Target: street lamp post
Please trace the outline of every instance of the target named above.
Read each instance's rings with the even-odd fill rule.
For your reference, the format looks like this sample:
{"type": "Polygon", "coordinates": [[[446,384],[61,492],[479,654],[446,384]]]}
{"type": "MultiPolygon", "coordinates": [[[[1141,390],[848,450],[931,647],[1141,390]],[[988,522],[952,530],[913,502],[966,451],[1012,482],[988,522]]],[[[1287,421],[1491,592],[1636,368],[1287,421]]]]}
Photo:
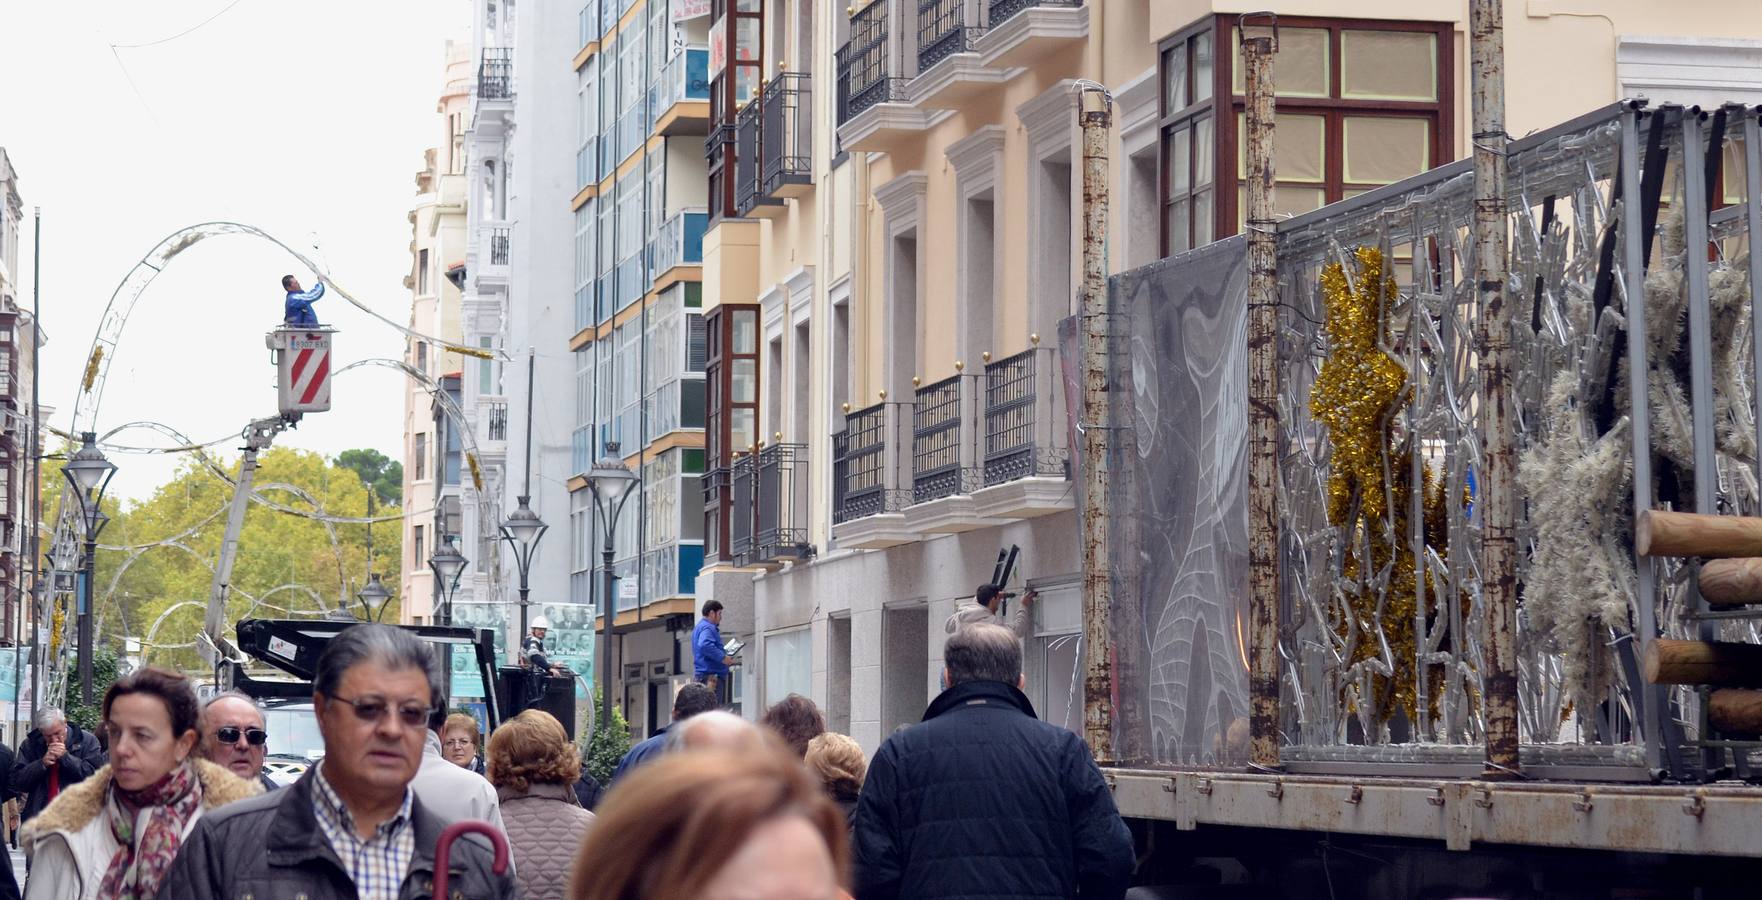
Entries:
{"type": "Polygon", "coordinates": [[[516,510],[499,525],[502,539],[508,542],[514,554],[518,574],[519,614],[519,632],[515,642],[524,639],[528,629],[529,581],[530,567],[538,544],[548,527],[529,506],[529,495],[520,495],[516,510]]]}
{"type": "Polygon", "coordinates": [[[613,564],[615,551],[614,529],[623,507],[640,478],[616,456],[618,442],[607,442],[607,455],[599,461],[587,475],[587,480],[602,527],[604,537],[602,550],[603,588],[601,593],[600,614],[602,622],[600,727],[611,727],[612,658],[612,638],[616,604],[612,601],[614,586],[613,564]]]}
{"type": "Polygon", "coordinates": [[[116,469],[98,447],[95,432],[86,432],[81,435],[82,445],[69,459],[61,471],[72,487],[81,507],[81,520],[84,527],[84,575],[77,618],[77,653],[82,705],[92,704],[93,651],[92,610],[96,539],[109,520],[101,508],[102,498],[116,469]]]}
{"type": "Polygon", "coordinates": [[[442,600],[440,607],[440,624],[452,626],[452,604],[460,579],[468,561],[458,552],[455,539],[450,535],[443,548],[435,552],[428,562],[435,577],[435,596],[442,600]]]}
{"type": "Polygon", "coordinates": [[[392,595],[384,585],[380,573],[370,573],[368,583],[356,594],[367,613],[367,621],[378,622],[383,618],[384,611],[392,595]]]}

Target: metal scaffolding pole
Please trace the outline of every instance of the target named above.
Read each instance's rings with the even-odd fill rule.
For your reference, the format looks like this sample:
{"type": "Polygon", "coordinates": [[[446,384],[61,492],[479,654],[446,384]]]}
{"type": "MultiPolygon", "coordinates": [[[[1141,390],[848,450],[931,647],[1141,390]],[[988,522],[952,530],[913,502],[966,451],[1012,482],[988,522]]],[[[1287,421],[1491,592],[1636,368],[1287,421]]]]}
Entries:
{"type": "Polygon", "coordinates": [[[1115,528],[1120,518],[1109,513],[1116,467],[1124,458],[1113,453],[1119,434],[1111,405],[1122,386],[1113,381],[1109,359],[1114,338],[1106,280],[1106,242],[1108,207],[1107,141],[1111,125],[1111,98],[1097,86],[1084,86],[1080,92],[1079,119],[1082,130],[1082,274],[1080,304],[1082,352],[1081,446],[1084,634],[1088,649],[1085,679],[1085,737],[1097,761],[1105,765],[1115,761],[1114,671],[1109,650],[1114,646],[1112,620],[1115,591],[1115,528]]]}
{"type": "Polygon", "coordinates": [[[1276,251],[1273,199],[1276,166],[1273,153],[1275,37],[1243,34],[1241,43],[1246,84],[1246,165],[1248,197],[1247,231],[1249,276],[1248,297],[1249,450],[1250,670],[1250,762],[1253,767],[1269,769],[1279,767],[1280,696],[1278,643],[1281,594],[1279,570],[1278,472],[1277,468],[1279,393],[1276,251]]]}
{"type": "Polygon", "coordinates": [[[1483,525],[1481,563],[1484,618],[1482,641],[1485,729],[1485,777],[1510,778],[1520,776],[1515,645],[1517,582],[1515,419],[1512,388],[1511,309],[1506,303],[1507,260],[1506,179],[1508,137],[1504,122],[1504,80],[1502,0],[1471,0],[1470,15],[1475,247],[1478,262],[1479,370],[1482,387],[1480,421],[1483,456],[1477,504],[1483,525]]]}

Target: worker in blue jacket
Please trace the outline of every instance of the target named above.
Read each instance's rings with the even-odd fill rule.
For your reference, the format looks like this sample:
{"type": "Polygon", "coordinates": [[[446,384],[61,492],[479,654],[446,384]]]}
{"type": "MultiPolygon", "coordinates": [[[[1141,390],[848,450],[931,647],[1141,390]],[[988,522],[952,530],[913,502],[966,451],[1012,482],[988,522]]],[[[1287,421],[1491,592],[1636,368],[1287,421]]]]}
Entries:
{"type": "Polygon", "coordinates": [[[299,328],[316,328],[320,325],[311,304],[325,293],[325,285],[321,277],[319,283],[309,291],[303,291],[297,278],[291,274],[283,277],[282,286],[286,291],[285,314],[284,321],[287,326],[299,328]]]}
{"type": "Polygon", "coordinates": [[[702,616],[695,627],[692,641],[694,652],[694,680],[707,685],[715,692],[719,700],[726,702],[726,691],[730,665],[736,662],[735,658],[727,654],[719,630],[719,625],[723,615],[723,604],[715,600],[709,600],[703,605],[702,616]]]}

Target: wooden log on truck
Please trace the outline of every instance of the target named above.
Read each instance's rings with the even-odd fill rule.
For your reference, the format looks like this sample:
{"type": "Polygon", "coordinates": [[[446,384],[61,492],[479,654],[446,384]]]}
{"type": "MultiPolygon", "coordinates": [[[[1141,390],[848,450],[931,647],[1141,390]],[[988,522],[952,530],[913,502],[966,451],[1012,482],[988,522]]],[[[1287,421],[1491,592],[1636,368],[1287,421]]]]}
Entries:
{"type": "Polygon", "coordinates": [[[1663,556],[1711,558],[1762,557],[1762,518],[1644,510],[1639,514],[1636,525],[1636,552],[1643,556],[1663,556]]]}
{"type": "Polygon", "coordinates": [[[1707,685],[1721,687],[1762,687],[1762,645],[1728,642],[1709,642],[1660,638],[1652,641],[1645,651],[1643,662],[1644,676],[1649,683],[1659,684],[1707,685]]]}
{"type": "Polygon", "coordinates": [[[1710,692],[1708,715],[1711,726],[1721,732],[1751,735],[1762,734],[1762,690],[1751,690],[1728,688],[1710,692]]]}
{"type": "Polygon", "coordinates": [[[1698,583],[1701,594],[1712,608],[1728,608],[1762,603],[1762,558],[1749,557],[1710,560],[1701,567],[1698,576],[1698,583]]]}

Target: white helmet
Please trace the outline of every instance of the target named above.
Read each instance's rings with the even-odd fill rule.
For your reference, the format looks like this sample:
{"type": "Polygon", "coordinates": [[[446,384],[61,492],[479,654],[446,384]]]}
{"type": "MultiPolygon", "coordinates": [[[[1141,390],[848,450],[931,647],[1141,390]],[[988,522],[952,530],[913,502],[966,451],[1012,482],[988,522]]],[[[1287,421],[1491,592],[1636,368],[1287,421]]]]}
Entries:
{"type": "Polygon", "coordinates": [[[551,624],[548,618],[541,615],[533,619],[530,625],[531,629],[543,629],[547,630],[551,628],[551,624]]]}

